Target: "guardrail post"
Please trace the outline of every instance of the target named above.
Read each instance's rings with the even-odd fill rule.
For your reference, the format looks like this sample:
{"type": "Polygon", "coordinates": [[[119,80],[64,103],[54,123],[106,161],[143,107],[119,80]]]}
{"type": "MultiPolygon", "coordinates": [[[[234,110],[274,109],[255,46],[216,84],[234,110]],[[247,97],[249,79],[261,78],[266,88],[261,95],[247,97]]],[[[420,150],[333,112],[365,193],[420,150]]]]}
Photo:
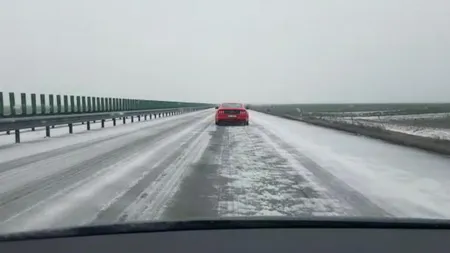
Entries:
{"type": "Polygon", "coordinates": [[[20,131],[21,130],[17,129],[15,131],[15,143],[20,143],[20,131]]]}
{"type": "Polygon", "coordinates": [[[40,94],[40,108],[41,114],[46,114],[45,96],[44,94],[40,94]]]}
{"type": "Polygon", "coordinates": [[[138,121],[141,121],[141,115],[138,115],[138,121]]]}
{"type": "Polygon", "coordinates": [[[56,97],[57,107],[57,114],[61,114],[62,113],[61,102],[61,95],[57,95],[56,97]]]}
{"type": "Polygon", "coordinates": [[[144,117],[144,121],[148,120],[147,119],[147,114],[145,114],[144,117]]]}
{"type": "Polygon", "coordinates": [[[87,97],[87,110],[88,112],[92,112],[91,101],[92,101],[91,97],[87,97]]]}
{"type": "Polygon", "coordinates": [[[126,117],[125,116],[121,119],[123,119],[123,124],[126,124],[126,117]]]}
{"type": "Polygon", "coordinates": [[[97,112],[96,103],[96,98],[94,97],[92,97],[92,107],[93,111],[92,109],[93,112],[97,112]]]}
{"type": "Polygon", "coordinates": [[[116,126],[116,118],[111,119],[113,120],[113,126],[116,126]]]}
{"type": "Polygon", "coordinates": [[[66,95],[65,94],[63,98],[64,102],[64,113],[68,113],[69,111],[68,96],[66,95]]]}
{"type": "Polygon", "coordinates": [[[77,113],[80,113],[81,111],[81,97],[79,96],[76,97],[77,105],[77,113]]]}
{"type": "Polygon", "coordinates": [[[50,126],[46,126],[46,137],[50,137],[50,126]]]}
{"type": "Polygon", "coordinates": [[[131,122],[134,122],[134,116],[132,114],[131,118],[131,122]]]}
{"type": "Polygon", "coordinates": [[[105,121],[103,118],[101,121],[101,127],[104,128],[105,126],[105,121]]]}
{"type": "Polygon", "coordinates": [[[50,114],[53,114],[55,112],[54,107],[54,97],[52,93],[51,95],[50,93],[49,98],[50,114]]]}
{"type": "Polygon", "coordinates": [[[21,93],[21,115],[27,115],[27,108],[26,99],[26,95],[25,93],[21,93]]]}
{"type": "Polygon", "coordinates": [[[71,123],[68,124],[69,130],[69,134],[73,134],[73,124],[71,123]]]}
{"type": "Polygon", "coordinates": [[[10,105],[10,116],[14,116],[16,115],[15,104],[15,100],[14,93],[12,92],[9,93],[10,105]]]}
{"type": "Polygon", "coordinates": [[[82,98],[82,112],[86,112],[86,98],[84,95],[82,98]]]}
{"type": "Polygon", "coordinates": [[[90,121],[88,121],[86,122],[87,130],[90,130],[90,121]]]}
{"type": "Polygon", "coordinates": [[[0,117],[4,117],[4,105],[3,96],[3,92],[0,92],[0,117]]]}
{"type": "Polygon", "coordinates": [[[70,97],[70,109],[71,107],[70,113],[74,113],[75,111],[75,98],[72,94],[70,97]]]}

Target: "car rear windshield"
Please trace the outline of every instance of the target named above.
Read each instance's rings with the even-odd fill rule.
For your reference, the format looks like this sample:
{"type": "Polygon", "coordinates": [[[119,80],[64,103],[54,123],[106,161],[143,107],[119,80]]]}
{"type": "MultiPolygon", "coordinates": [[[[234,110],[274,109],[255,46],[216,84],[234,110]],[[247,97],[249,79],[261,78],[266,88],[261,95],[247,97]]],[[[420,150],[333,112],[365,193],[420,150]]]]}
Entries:
{"type": "Polygon", "coordinates": [[[243,107],[242,104],[236,103],[225,103],[220,107],[227,108],[241,108],[243,107]]]}

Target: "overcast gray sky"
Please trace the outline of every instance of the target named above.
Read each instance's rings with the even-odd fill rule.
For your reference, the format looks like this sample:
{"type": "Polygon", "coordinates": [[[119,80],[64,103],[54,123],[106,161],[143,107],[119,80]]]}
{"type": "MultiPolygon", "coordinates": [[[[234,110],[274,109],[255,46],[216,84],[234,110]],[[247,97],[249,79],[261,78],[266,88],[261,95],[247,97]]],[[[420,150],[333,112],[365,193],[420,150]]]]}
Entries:
{"type": "Polygon", "coordinates": [[[225,1],[205,0],[71,0],[0,0],[0,90],[86,95],[96,95],[164,100],[207,101],[215,102],[230,101],[282,103],[339,102],[450,102],[450,1],[446,0],[263,0],[229,0],[225,1]]]}

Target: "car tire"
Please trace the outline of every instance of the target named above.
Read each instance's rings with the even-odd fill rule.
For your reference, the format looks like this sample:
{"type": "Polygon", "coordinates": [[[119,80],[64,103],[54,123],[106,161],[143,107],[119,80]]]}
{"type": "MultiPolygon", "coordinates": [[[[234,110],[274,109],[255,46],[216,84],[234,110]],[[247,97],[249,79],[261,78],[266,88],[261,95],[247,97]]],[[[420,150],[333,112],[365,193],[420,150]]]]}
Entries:
{"type": "Polygon", "coordinates": [[[218,121],[217,121],[214,123],[218,126],[220,126],[220,122],[218,121]]]}
{"type": "Polygon", "coordinates": [[[244,125],[248,126],[249,124],[248,120],[247,122],[244,123],[244,125]]]}

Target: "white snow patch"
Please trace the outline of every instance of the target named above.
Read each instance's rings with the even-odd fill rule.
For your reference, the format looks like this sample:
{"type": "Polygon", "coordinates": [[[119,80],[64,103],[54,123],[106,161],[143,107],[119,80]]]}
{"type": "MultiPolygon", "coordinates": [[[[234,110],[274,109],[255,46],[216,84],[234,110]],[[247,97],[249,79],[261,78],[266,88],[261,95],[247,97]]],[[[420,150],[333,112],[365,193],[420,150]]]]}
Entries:
{"type": "Polygon", "coordinates": [[[167,138],[163,139],[148,146],[148,148],[113,165],[102,169],[86,179],[79,181],[75,184],[59,191],[55,194],[20,212],[2,222],[2,230],[13,231],[21,231],[63,226],[68,225],[78,225],[90,222],[96,217],[97,213],[106,208],[146,176],[156,166],[157,162],[175,150],[174,145],[177,146],[179,140],[184,136],[192,132],[207,121],[211,120],[208,118],[197,123],[174,134],[167,138]],[[152,168],[148,168],[148,164],[152,164],[152,168]],[[80,203],[83,203],[83,208],[80,208],[80,203]]]}
{"type": "MultiPolygon", "coordinates": [[[[136,122],[124,125],[120,124],[114,127],[105,128],[97,131],[87,131],[71,134],[63,134],[59,136],[48,138],[38,142],[31,142],[27,143],[27,134],[34,136],[29,140],[36,140],[35,135],[46,136],[39,131],[35,132],[28,132],[22,136],[23,143],[13,145],[0,150],[0,162],[6,162],[24,157],[33,155],[73,145],[92,141],[96,141],[143,129],[158,125],[174,123],[176,124],[178,120],[204,114],[205,115],[211,114],[211,110],[203,110],[205,111],[200,111],[177,115],[165,118],[161,118],[157,120],[136,122]]],[[[0,136],[0,143],[9,143],[11,138],[14,138],[14,134],[9,136],[0,136]],[[9,140],[5,142],[3,138],[8,138],[9,140]]],[[[65,128],[52,129],[52,136],[54,131],[58,133],[69,131],[65,128]]]]}
{"type": "Polygon", "coordinates": [[[450,158],[400,146],[390,144],[367,138],[351,135],[337,131],[310,125],[256,112],[252,112],[253,121],[259,124],[312,159],[323,168],[327,170],[375,203],[393,215],[404,217],[427,218],[450,218],[450,172],[450,158]]]}
{"type": "Polygon", "coordinates": [[[218,164],[221,164],[220,174],[229,180],[223,196],[219,202],[219,214],[225,216],[281,215],[286,216],[310,215],[314,212],[321,212],[333,215],[345,212],[340,203],[335,200],[329,200],[330,196],[326,195],[325,189],[317,184],[311,173],[300,165],[286,158],[286,154],[279,154],[288,152],[274,146],[261,132],[253,128],[244,131],[239,128],[230,128],[228,135],[229,139],[225,139],[224,147],[232,149],[225,151],[233,155],[222,157],[218,164]],[[305,203],[302,191],[307,187],[310,193],[315,195],[315,200],[305,203]]]}

